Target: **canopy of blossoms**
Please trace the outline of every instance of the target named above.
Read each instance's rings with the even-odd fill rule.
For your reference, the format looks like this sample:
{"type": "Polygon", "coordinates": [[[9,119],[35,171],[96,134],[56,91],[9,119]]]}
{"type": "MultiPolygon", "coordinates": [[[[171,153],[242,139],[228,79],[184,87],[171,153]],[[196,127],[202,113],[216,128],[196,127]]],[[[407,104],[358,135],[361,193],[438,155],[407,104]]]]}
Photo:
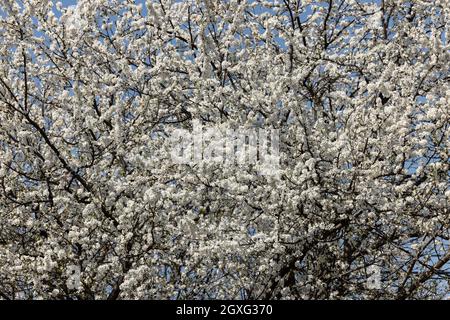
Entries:
{"type": "Polygon", "coordinates": [[[327,0],[191,0],[183,1],[79,0],[73,7],[45,0],[1,0],[0,5],[0,299],[442,299],[449,294],[450,262],[450,160],[450,54],[449,37],[450,3],[446,0],[327,0]],[[175,130],[193,131],[195,122],[220,132],[229,128],[277,130],[279,137],[279,163],[275,174],[262,174],[257,163],[238,164],[213,161],[174,163],[169,141],[175,130]]]}

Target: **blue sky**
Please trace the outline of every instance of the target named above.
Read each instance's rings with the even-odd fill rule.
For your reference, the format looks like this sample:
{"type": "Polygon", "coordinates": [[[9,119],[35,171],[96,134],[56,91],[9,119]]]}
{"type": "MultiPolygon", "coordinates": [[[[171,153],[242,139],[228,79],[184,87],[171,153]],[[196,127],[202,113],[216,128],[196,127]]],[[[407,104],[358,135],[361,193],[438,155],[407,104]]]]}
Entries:
{"type": "Polygon", "coordinates": [[[73,5],[77,3],[77,0],[63,0],[61,1],[64,6],[66,6],[73,5]]]}

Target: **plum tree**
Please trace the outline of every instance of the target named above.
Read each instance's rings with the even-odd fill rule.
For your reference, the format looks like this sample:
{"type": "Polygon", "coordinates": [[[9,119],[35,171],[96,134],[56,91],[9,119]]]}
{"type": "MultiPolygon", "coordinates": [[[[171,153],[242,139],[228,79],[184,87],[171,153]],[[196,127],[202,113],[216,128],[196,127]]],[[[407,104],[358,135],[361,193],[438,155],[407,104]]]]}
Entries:
{"type": "Polygon", "coordinates": [[[3,0],[0,4],[0,298],[7,299],[441,299],[449,295],[449,200],[449,138],[450,132],[449,39],[450,4],[445,0],[425,1],[299,0],[194,0],[182,1],[80,0],[73,6],[41,0],[3,0]],[[255,164],[237,165],[230,163],[173,163],[169,138],[175,129],[192,130],[194,120],[213,127],[278,129],[280,163],[278,175],[260,175],[255,164]],[[378,270],[378,278],[373,281],[371,270],[378,270]]]}

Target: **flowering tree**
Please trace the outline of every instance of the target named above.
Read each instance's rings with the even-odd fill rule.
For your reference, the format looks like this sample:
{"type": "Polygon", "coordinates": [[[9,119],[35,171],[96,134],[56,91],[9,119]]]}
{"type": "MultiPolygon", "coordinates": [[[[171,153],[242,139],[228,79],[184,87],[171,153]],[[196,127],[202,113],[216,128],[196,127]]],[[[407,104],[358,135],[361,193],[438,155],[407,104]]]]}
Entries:
{"type": "Polygon", "coordinates": [[[128,299],[132,298],[171,299],[389,299],[444,298],[449,292],[450,267],[449,156],[450,114],[449,28],[450,8],[449,1],[275,0],[195,0],[181,1],[81,0],[71,7],[45,0],[3,0],[0,4],[0,299],[128,299]],[[241,165],[220,162],[174,163],[167,143],[174,129],[192,130],[194,120],[213,127],[271,128],[279,131],[279,168],[276,175],[260,175],[255,164],[241,165]]]}

